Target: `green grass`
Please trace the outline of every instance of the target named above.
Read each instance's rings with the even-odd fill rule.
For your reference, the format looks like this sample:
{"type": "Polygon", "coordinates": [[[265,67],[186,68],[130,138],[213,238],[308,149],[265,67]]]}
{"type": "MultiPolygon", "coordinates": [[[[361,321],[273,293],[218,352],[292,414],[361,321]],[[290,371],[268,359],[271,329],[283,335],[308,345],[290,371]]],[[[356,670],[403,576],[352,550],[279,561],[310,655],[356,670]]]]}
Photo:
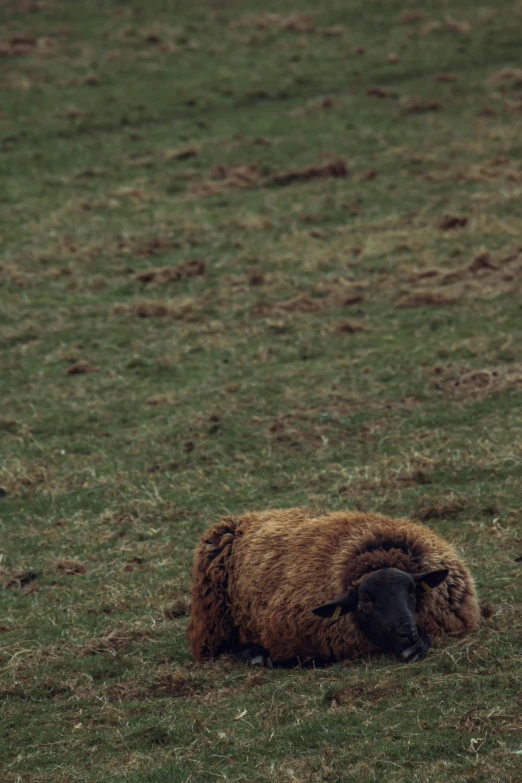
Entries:
{"type": "Polygon", "coordinates": [[[191,781],[252,781],[441,783],[521,780],[520,567],[513,559],[521,554],[522,391],[520,210],[522,147],[520,142],[522,13],[519,5],[501,0],[488,8],[466,0],[405,6],[395,1],[166,2],[6,2],[1,3],[0,208],[0,528],[1,778],[4,783],[169,783],[191,781]],[[356,508],[417,517],[452,541],[469,563],[488,608],[480,633],[439,646],[421,663],[404,666],[382,655],[318,670],[248,670],[229,657],[200,665],[191,659],[185,639],[193,550],[200,534],[223,513],[304,504],[323,509],[356,508]],[[204,261],[204,274],[140,283],[145,270],[184,265],[193,258],[204,261]],[[281,176],[344,159],[350,175],[311,177],[280,184],[281,176]]]}

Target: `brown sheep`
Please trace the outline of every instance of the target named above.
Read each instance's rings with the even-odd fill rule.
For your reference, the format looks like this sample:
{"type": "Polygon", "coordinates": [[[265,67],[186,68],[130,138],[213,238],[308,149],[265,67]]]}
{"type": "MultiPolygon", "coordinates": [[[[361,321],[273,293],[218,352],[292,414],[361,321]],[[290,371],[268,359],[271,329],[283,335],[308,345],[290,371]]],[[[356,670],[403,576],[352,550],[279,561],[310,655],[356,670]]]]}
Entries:
{"type": "Polygon", "coordinates": [[[313,661],[330,662],[354,658],[381,648],[400,654],[407,660],[421,660],[430,645],[429,635],[461,634],[478,628],[480,612],[472,578],[453,547],[428,528],[406,519],[394,520],[382,515],[342,511],[318,517],[304,508],[244,514],[239,518],[225,517],[204,535],[197,550],[193,570],[192,608],[188,634],[192,650],[197,659],[214,657],[225,651],[237,651],[251,663],[264,662],[313,661]]]}

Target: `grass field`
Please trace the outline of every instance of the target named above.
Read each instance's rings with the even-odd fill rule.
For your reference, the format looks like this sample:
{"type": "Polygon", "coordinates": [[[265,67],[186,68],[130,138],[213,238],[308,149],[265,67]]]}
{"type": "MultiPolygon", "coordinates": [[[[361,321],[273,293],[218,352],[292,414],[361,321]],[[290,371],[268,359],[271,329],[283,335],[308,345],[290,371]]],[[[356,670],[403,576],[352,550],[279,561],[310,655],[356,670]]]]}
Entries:
{"type": "Polygon", "coordinates": [[[162,783],[224,781],[437,783],[522,780],[521,586],[522,462],[521,226],[522,166],[522,3],[503,0],[485,6],[466,0],[405,4],[396,0],[132,1],[1,0],[0,5],[0,559],[0,758],[2,783],[162,783]],[[371,510],[420,519],[454,543],[471,566],[485,607],[480,633],[439,646],[421,664],[403,665],[383,655],[318,670],[250,670],[228,657],[201,665],[192,660],[185,641],[193,550],[200,534],[224,513],[293,505],[371,510]]]}

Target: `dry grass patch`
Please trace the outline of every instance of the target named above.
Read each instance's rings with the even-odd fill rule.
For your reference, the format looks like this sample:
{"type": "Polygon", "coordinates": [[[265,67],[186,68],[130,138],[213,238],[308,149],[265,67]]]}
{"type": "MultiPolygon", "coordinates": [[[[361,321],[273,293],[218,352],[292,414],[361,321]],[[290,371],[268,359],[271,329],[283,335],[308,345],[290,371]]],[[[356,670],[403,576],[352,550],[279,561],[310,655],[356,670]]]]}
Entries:
{"type": "Polygon", "coordinates": [[[57,493],[62,485],[62,481],[56,477],[56,470],[48,462],[38,462],[30,463],[16,459],[3,464],[0,473],[0,479],[7,494],[11,497],[17,497],[28,492],[57,493]]]}
{"type": "Polygon", "coordinates": [[[347,686],[334,691],[327,696],[326,700],[331,709],[342,709],[343,711],[356,712],[378,704],[385,699],[392,697],[396,694],[397,690],[395,685],[389,682],[370,684],[356,684],[347,686]]]}
{"type": "Polygon", "coordinates": [[[139,628],[135,629],[127,629],[123,627],[118,627],[95,639],[89,640],[82,648],[80,652],[83,656],[100,655],[106,653],[114,656],[127,650],[129,646],[139,641],[144,643],[151,644],[154,640],[154,634],[139,628]]]}
{"type": "Polygon", "coordinates": [[[102,690],[102,695],[111,702],[118,702],[164,698],[192,698],[200,692],[202,686],[191,673],[179,668],[174,668],[174,671],[162,672],[158,671],[152,681],[141,684],[132,681],[122,682],[112,685],[105,685],[102,690]]]}

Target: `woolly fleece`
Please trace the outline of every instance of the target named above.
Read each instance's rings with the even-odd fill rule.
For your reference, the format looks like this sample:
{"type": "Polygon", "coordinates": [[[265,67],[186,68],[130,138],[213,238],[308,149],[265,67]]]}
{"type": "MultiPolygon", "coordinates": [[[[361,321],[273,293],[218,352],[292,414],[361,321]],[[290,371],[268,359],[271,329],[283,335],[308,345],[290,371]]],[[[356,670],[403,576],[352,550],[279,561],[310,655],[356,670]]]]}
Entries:
{"type": "Polygon", "coordinates": [[[275,663],[293,659],[335,661],[354,658],[378,649],[357,627],[353,612],[333,621],[318,618],[311,612],[314,608],[345,592],[371,572],[384,567],[398,568],[413,575],[442,568],[449,569],[449,576],[441,585],[418,598],[417,618],[418,626],[432,637],[461,634],[478,628],[480,612],[472,578],[454,548],[430,529],[406,519],[391,519],[382,515],[346,511],[319,516],[305,509],[288,509],[246,514],[237,518],[225,517],[204,535],[196,552],[193,571],[192,607],[188,635],[192,651],[197,659],[214,657],[240,643],[257,643],[267,650],[275,663]]]}

